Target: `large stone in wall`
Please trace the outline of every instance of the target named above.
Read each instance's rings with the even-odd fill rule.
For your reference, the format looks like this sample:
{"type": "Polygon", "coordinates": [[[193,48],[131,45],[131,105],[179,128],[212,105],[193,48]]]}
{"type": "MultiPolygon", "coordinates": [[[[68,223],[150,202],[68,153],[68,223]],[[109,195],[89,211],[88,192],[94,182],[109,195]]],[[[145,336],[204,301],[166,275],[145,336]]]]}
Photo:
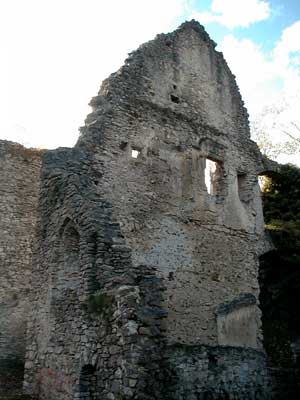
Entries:
{"type": "Polygon", "coordinates": [[[91,102],[93,109],[81,131],[81,137],[74,148],[46,152],[43,158],[41,185],[40,220],[37,231],[37,245],[34,257],[33,306],[28,329],[28,342],[25,383],[26,391],[42,400],[100,399],[206,399],[237,399],[237,391],[243,392],[243,399],[268,398],[269,384],[261,341],[258,276],[258,258],[266,244],[257,175],[264,169],[264,163],[256,144],[250,140],[247,114],[234,79],[222,55],[218,52],[201,25],[191,20],[172,33],[160,35],[131,54],[121,69],[104,81],[99,93],[91,102]],[[174,380],[181,368],[191,372],[191,378],[186,373],[182,378],[182,387],[192,386],[186,398],[174,380]],[[261,378],[253,376],[253,370],[260,371],[261,378]],[[214,390],[213,380],[219,382],[214,390]]]}
{"type": "Polygon", "coordinates": [[[27,149],[18,144],[0,140],[0,225],[1,229],[0,240],[0,268],[1,272],[0,287],[0,395],[22,387],[25,357],[26,327],[29,310],[31,290],[32,255],[36,222],[39,190],[39,178],[41,163],[41,155],[39,151],[32,149],[27,149]]]}

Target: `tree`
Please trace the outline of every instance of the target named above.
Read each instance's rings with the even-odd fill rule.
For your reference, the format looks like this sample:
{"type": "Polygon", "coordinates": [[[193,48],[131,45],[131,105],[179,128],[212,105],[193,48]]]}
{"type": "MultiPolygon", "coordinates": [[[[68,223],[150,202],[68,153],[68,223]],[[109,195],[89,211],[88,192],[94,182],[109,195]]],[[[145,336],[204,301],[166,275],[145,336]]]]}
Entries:
{"type": "Polygon", "coordinates": [[[277,160],[280,155],[300,155],[300,96],[298,95],[288,100],[284,99],[279,103],[264,108],[262,112],[251,122],[251,133],[253,140],[255,140],[263,153],[270,158],[277,160]]]}
{"type": "Polygon", "coordinates": [[[263,313],[263,322],[264,342],[271,365],[278,367],[291,367],[300,362],[298,353],[293,355],[293,345],[300,340],[300,316],[295,304],[299,304],[300,300],[300,168],[288,164],[281,167],[280,173],[275,173],[266,179],[262,194],[266,227],[276,248],[260,258],[260,283],[261,289],[260,300],[263,313]]]}

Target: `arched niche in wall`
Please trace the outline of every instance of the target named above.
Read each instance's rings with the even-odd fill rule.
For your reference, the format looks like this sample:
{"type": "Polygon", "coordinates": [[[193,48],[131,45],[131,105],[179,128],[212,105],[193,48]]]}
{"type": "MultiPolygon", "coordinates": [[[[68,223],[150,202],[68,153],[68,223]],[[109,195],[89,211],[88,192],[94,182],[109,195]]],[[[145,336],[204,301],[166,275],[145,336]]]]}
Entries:
{"type": "Polygon", "coordinates": [[[68,289],[75,290],[79,285],[80,281],[79,277],[80,265],[80,236],[77,228],[75,224],[71,219],[67,219],[64,223],[60,231],[60,242],[59,251],[60,255],[59,264],[57,272],[57,289],[61,291],[68,289]]]}
{"type": "Polygon", "coordinates": [[[263,167],[265,168],[260,168],[257,172],[257,178],[258,182],[261,192],[263,192],[266,187],[269,183],[270,179],[279,175],[280,175],[280,165],[274,162],[276,165],[271,164],[266,166],[263,167]]]}

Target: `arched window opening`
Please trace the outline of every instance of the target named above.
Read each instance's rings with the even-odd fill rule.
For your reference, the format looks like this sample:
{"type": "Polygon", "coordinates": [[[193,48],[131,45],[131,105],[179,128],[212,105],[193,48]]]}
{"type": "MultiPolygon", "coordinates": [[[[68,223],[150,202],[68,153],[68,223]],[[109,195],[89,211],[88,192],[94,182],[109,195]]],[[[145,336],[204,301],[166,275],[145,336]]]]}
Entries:
{"type": "Polygon", "coordinates": [[[265,172],[261,172],[258,176],[258,184],[260,188],[261,192],[263,192],[267,191],[269,187],[272,182],[272,178],[278,174],[276,172],[268,171],[263,171],[265,172]]]}

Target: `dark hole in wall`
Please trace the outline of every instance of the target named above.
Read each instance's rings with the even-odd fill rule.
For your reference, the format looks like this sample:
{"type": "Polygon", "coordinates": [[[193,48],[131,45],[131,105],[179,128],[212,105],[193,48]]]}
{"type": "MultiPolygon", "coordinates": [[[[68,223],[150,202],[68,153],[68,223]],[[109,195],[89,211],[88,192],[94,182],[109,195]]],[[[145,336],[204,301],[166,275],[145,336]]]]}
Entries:
{"type": "Polygon", "coordinates": [[[82,367],[79,380],[79,395],[78,399],[81,400],[94,400],[95,398],[96,388],[97,384],[96,380],[95,367],[89,364],[82,367]]]}
{"type": "Polygon", "coordinates": [[[213,354],[209,354],[208,357],[209,364],[209,368],[212,368],[217,365],[218,360],[217,356],[213,354]]]}
{"type": "Polygon", "coordinates": [[[180,102],[180,101],[179,97],[172,94],[170,96],[172,102],[175,102],[173,103],[179,104],[180,102]]]}
{"type": "Polygon", "coordinates": [[[170,271],[172,272],[169,272],[168,278],[170,282],[171,281],[174,280],[174,272],[170,271]]]}
{"type": "Polygon", "coordinates": [[[128,144],[128,142],[123,142],[125,141],[121,142],[119,147],[120,147],[121,150],[127,149],[126,148],[128,144]]]}

